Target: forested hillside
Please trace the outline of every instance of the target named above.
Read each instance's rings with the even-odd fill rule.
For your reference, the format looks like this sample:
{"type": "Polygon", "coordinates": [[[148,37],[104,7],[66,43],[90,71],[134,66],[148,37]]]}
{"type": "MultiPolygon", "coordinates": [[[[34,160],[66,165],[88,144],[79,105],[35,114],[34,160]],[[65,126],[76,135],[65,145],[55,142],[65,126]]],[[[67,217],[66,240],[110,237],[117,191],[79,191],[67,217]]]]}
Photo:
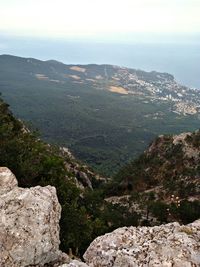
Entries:
{"type": "Polygon", "coordinates": [[[191,222],[199,217],[200,212],[199,195],[199,144],[199,132],[185,134],[178,136],[162,136],[155,140],[147,151],[134,161],[122,169],[110,182],[106,179],[101,179],[85,166],[68,154],[63,154],[63,150],[45,143],[27,129],[23,123],[14,118],[6,103],[0,100],[0,165],[8,167],[17,175],[20,186],[25,187],[39,185],[52,185],[56,187],[59,200],[62,206],[62,216],[60,224],[61,230],[61,247],[65,252],[71,247],[74,254],[81,254],[95,237],[121,226],[157,224],[175,220],[186,223],[191,222]],[[92,186],[84,185],[83,180],[87,176],[92,186]]]}
{"type": "Polygon", "coordinates": [[[176,83],[173,76],[164,73],[146,72],[106,65],[92,65],[82,66],[66,65],[53,61],[44,61],[7,56],[0,56],[0,89],[3,93],[3,98],[7,99],[17,117],[25,120],[26,124],[13,116],[6,103],[1,98],[0,103],[0,165],[8,167],[17,176],[20,186],[25,187],[50,184],[56,187],[59,200],[62,206],[61,233],[61,247],[66,252],[70,247],[74,253],[80,255],[94,238],[118,227],[133,225],[153,225],[176,220],[182,223],[188,223],[198,218],[200,214],[199,194],[200,160],[199,156],[200,146],[200,136],[199,131],[187,133],[175,136],[171,135],[163,135],[158,137],[143,154],[144,149],[154,137],[161,133],[173,133],[199,128],[199,113],[198,104],[200,100],[199,93],[176,83]],[[105,174],[114,174],[111,179],[96,174],[85,162],[94,167],[99,172],[105,174]],[[41,136],[36,132],[31,132],[27,126],[27,121],[32,122],[33,128],[37,127],[42,131],[41,136]],[[71,154],[70,150],[84,162],[80,162],[71,154]],[[51,145],[41,140],[46,140],[58,145],[51,145]],[[132,159],[130,163],[124,164],[132,159]]]}
{"type": "Polygon", "coordinates": [[[174,220],[178,220],[183,223],[189,222],[200,217],[200,131],[198,130],[194,132],[183,133],[179,135],[162,135],[155,139],[146,151],[135,160],[124,166],[112,180],[108,187],[108,195],[111,195],[110,201],[113,202],[113,195],[117,196],[118,202],[126,196],[126,200],[129,200],[129,203],[137,203],[137,209],[142,209],[146,208],[146,218],[148,222],[148,215],[157,217],[161,221],[174,220]]]}
{"type": "Polygon", "coordinates": [[[78,254],[83,252],[95,237],[122,225],[137,225],[138,221],[138,217],[135,212],[135,216],[127,210],[117,206],[104,202],[104,193],[102,189],[98,189],[99,183],[99,176],[91,175],[92,172],[87,170],[86,166],[79,163],[72,157],[68,157],[60,151],[60,147],[55,147],[41,141],[38,136],[26,129],[23,123],[17,120],[8,109],[8,105],[0,99],[0,166],[6,166],[16,174],[18,178],[19,186],[25,187],[29,187],[37,185],[52,185],[56,187],[59,200],[62,207],[62,217],[60,223],[61,231],[60,235],[61,243],[61,247],[63,251],[68,251],[70,247],[74,253],[78,254]],[[79,187],[82,180],[80,176],[76,173],[88,175],[88,179],[91,178],[91,183],[94,188],[88,187],[79,187]],[[76,179],[80,179],[78,185],[76,179]]]}
{"type": "Polygon", "coordinates": [[[159,134],[179,133],[186,131],[193,131],[199,127],[199,111],[200,96],[199,92],[178,84],[172,75],[153,71],[148,72],[109,65],[68,65],[55,61],[42,61],[30,58],[25,58],[4,55],[0,57],[0,89],[2,96],[10,105],[11,109],[18,118],[31,123],[33,127],[40,130],[42,138],[48,142],[68,147],[77,157],[91,166],[98,172],[108,176],[113,174],[132,159],[140,155],[152,140],[159,134]]]}

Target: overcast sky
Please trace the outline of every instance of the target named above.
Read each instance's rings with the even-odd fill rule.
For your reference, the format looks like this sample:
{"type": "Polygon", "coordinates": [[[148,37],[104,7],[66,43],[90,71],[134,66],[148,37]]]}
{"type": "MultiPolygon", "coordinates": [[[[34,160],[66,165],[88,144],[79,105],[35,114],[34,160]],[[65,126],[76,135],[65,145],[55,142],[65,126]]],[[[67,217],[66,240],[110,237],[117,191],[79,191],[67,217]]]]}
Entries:
{"type": "Polygon", "coordinates": [[[20,35],[58,37],[62,37],[66,38],[70,37],[93,36],[97,35],[101,36],[105,35],[125,33],[167,33],[178,33],[182,34],[189,33],[198,33],[200,30],[200,0],[0,0],[0,32],[4,33],[20,35]]]}

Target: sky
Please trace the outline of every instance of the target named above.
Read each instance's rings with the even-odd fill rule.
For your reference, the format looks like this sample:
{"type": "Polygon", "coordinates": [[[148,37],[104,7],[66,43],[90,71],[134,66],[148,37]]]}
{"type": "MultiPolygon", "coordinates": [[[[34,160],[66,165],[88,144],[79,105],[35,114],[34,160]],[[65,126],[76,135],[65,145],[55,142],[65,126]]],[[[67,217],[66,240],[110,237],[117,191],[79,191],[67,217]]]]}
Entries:
{"type": "Polygon", "coordinates": [[[112,35],[137,33],[158,34],[197,34],[200,30],[200,0],[0,0],[0,33],[24,36],[30,36],[55,37],[68,38],[72,37],[76,38],[96,36],[101,37],[101,36],[108,37],[112,35]]]}

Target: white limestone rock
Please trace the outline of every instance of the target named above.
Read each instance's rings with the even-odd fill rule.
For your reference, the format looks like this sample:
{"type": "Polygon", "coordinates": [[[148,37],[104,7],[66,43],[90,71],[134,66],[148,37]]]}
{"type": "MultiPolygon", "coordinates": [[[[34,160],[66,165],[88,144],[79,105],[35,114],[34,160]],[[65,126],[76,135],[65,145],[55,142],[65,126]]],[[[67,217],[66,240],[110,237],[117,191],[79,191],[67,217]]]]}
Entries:
{"type": "Polygon", "coordinates": [[[0,267],[22,267],[30,265],[43,265],[47,263],[56,261],[60,256],[61,252],[59,250],[59,223],[61,211],[60,205],[58,201],[55,188],[51,186],[41,187],[40,185],[33,188],[26,188],[26,189],[17,187],[17,181],[15,177],[9,169],[2,167],[0,170],[0,267]]]}
{"type": "Polygon", "coordinates": [[[88,265],[84,263],[77,260],[73,260],[68,264],[64,264],[58,267],[90,267],[88,265]]]}
{"type": "Polygon", "coordinates": [[[195,267],[200,266],[200,220],[186,226],[182,226],[177,223],[172,223],[164,225],[152,227],[125,227],[117,229],[111,233],[106,234],[95,239],[84,254],[84,258],[87,264],[91,267],[173,267],[195,267]]]}
{"type": "Polygon", "coordinates": [[[19,185],[18,184],[18,183],[14,175],[9,169],[5,167],[1,167],[0,170],[0,195],[2,195],[10,191],[19,185]]]}

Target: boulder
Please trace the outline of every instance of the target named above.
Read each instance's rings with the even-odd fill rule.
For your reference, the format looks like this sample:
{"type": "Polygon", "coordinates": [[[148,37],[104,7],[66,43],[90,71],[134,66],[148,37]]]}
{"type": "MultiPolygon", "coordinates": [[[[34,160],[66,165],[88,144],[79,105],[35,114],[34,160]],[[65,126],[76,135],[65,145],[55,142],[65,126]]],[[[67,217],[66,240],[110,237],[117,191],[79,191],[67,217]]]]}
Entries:
{"type": "Polygon", "coordinates": [[[61,208],[57,198],[55,187],[49,186],[44,187],[38,186],[31,188],[21,188],[17,186],[17,181],[15,177],[9,169],[2,167],[0,170],[0,267],[21,267],[31,265],[37,265],[41,266],[47,263],[53,262],[58,260],[61,253],[59,250],[59,223],[61,212],[61,208]]]}
{"type": "Polygon", "coordinates": [[[83,256],[87,264],[91,267],[134,267],[196,267],[200,266],[200,220],[199,220],[185,226],[178,223],[171,223],[164,225],[152,227],[125,227],[117,229],[111,233],[106,234],[95,239],[91,244],[83,256]]]}

